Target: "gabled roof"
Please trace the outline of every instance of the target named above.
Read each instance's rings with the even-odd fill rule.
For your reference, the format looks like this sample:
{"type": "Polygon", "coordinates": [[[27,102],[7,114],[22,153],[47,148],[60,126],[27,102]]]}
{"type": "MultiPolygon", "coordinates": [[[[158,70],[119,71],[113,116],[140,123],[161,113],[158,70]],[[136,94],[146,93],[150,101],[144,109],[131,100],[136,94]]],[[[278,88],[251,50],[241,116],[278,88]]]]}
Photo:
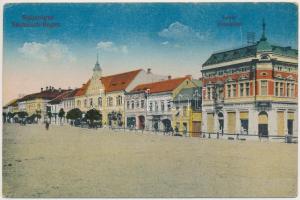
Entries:
{"type": "Polygon", "coordinates": [[[106,92],[121,91],[126,89],[127,87],[133,80],[141,70],[142,69],[138,69],[138,70],[131,71],[123,73],[107,76],[101,77],[100,79],[103,85],[104,85],[105,91],[106,92]]]}
{"type": "Polygon", "coordinates": [[[178,78],[172,79],[156,82],[143,84],[138,85],[130,92],[146,91],[149,89],[149,93],[153,93],[168,92],[172,91],[178,87],[182,82],[188,79],[191,79],[188,77],[182,77],[178,78]]]}
{"type": "Polygon", "coordinates": [[[91,80],[90,79],[86,82],[88,83],[83,84],[81,88],[80,88],[76,91],[75,96],[80,96],[85,95],[86,91],[87,91],[88,87],[90,84],[91,80]]]}
{"type": "Polygon", "coordinates": [[[202,92],[200,87],[195,87],[191,88],[185,88],[183,89],[178,93],[174,99],[174,101],[187,101],[191,100],[195,98],[195,94],[198,93],[199,97],[201,96],[201,92],[202,92]]]}

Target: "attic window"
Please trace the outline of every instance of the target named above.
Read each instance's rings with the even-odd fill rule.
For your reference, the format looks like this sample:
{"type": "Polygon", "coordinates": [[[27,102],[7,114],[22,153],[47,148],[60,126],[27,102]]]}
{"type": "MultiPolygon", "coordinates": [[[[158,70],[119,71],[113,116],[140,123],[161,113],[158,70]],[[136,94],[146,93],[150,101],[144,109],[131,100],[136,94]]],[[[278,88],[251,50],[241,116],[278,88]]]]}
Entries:
{"type": "Polygon", "coordinates": [[[122,83],[123,84],[125,84],[124,80],[122,83]]]}
{"type": "Polygon", "coordinates": [[[112,86],[116,86],[118,84],[116,83],[112,83],[112,86]]]}

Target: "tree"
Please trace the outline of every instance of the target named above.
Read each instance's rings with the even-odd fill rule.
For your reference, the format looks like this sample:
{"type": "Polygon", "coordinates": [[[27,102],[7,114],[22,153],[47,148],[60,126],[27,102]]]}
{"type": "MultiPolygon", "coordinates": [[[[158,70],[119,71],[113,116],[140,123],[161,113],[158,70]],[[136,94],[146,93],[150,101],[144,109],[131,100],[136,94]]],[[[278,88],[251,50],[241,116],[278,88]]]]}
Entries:
{"type": "Polygon", "coordinates": [[[98,120],[102,120],[102,116],[99,111],[95,109],[92,109],[88,111],[87,112],[85,116],[87,120],[90,120],[91,124],[92,125],[93,125],[95,120],[100,121],[98,120]]]}
{"type": "Polygon", "coordinates": [[[61,108],[58,114],[58,115],[60,119],[60,123],[62,123],[62,119],[65,115],[65,112],[63,108],[61,108]]]}
{"type": "Polygon", "coordinates": [[[14,115],[13,114],[13,113],[9,112],[7,114],[9,124],[11,121],[11,117],[12,119],[14,115]]]}
{"type": "Polygon", "coordinates": [[[3,112],[3,120],[4,124],[6,121],[7,113],[5,112],[3,112]]]}
{"type": "Polygon", "coordinates": [[[72,120],[81,119],[82,117],[82,113],[80,109],[76,108],[73,109],[67,112],[66,118],[72,120]]]}

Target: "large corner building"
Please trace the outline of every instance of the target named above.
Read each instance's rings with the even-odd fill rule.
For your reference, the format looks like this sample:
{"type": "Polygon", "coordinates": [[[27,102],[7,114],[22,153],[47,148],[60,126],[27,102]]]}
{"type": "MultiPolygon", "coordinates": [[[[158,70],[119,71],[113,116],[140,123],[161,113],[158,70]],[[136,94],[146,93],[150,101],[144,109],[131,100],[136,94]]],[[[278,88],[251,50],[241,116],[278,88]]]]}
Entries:
{"type": "Polygon", "coordinates": [[[288,135],[297,135],[298,127],[298,121],[297,117],[298,109],[297,105],[298,77],[298,51],[289,47],[284,47],[270,44],[265,35],[265,23],[263,23],[263,32],[259,41],[254,44],[240,48],[216,53],[212,54],[202,67],[203,90],[202,91],[203,102],[202,107],[203,121],[202,132],[215,132],[246,134],[257,135],[261,137],[267,137],[273,135],[283,136],[288,135]]]}

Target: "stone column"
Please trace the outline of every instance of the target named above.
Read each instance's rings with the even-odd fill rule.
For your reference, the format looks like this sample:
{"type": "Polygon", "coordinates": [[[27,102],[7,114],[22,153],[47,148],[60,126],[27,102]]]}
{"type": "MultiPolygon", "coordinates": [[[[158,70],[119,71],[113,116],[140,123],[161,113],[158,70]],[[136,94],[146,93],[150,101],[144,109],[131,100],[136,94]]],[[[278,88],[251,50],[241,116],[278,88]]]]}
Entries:
{"type": "Polygon", "coordinates": [[[258,113],[255,109],[254,107],[252,111],[251,110],[252,116],[251,120],[249,117],[249,122],[252,123],[252,128],[253,132],[250,134],[258,135],[258,113]]]}
{"type": "Polygon", "coordinates": [[[201,128],[202,132],[207,132],[207,114],[206,110],[203,110],[202,113],[202,127],[201,128]]]}
{"type": "Polygon", "coordinates": [[[225,110],[223,111],[224,119],[224,123],[223,121],[224,125],[224,133],[228,133],[228,117],[227,119],[228,115],[227,117],[227,111],[225,110]]]}
{"type": "Polygon", "coordinates": [[[219,127],[218,114],[214,113],[214,131],[216,134],[219,130],[219,127]]]}
{"type": "Polygon", "coordinates": [[[297,106],[295,113],[294,114],[293,129],[293,134],[294,136],[298,136],[298,108],[297,106]]]}
{"type": "Polygon", "coordinates": [[[277,130],[276,132],[277,128],[277,114],[275,109],[272,109],[272,110],[268,112],[268,129],[269,135],[278,135],[277,130]]]}
{"type": "Polygon", "coordinates": [[[284,112],[284,122],[281,123],[284,123],[284,134],[287,135],[288,135],[287,118],[288,120],[288,112],[286,109],[284,112]]]}

